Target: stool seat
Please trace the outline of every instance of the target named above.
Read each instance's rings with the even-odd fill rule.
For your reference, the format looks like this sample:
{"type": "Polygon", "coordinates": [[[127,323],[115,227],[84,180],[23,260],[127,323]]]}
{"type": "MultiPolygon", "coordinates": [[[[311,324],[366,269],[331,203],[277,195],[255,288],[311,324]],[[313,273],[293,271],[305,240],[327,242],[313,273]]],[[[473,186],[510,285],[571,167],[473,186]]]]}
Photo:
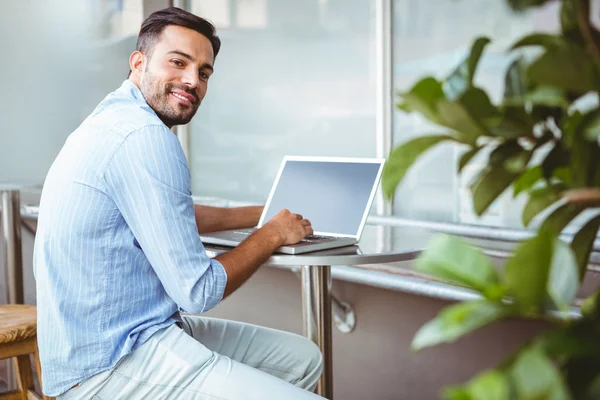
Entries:
{"type": "Polygon", "coordinates": [[[36,313],[36,309],[34,306],[26,305],[2,305],[0,308],[0,343],[10,343],[24,340],[35,337],[37,332],[36,313]]]}
{"type": "Polygon", "coordinates": [[[18,390],[7,393],[0,393],[0,400],[21,400],[42,399],[46,400],[52,398],[42,395],[40,398],[34,389],[34,383],[30,359],[30,355],[33,355],[40,384],[42,384],[41,375],[41,369],[37,345],[37,334],[36,307],[28,305],[0,305],[0,360],[5,359],[12,358],[15,369],[18,386],[18,390]]]}

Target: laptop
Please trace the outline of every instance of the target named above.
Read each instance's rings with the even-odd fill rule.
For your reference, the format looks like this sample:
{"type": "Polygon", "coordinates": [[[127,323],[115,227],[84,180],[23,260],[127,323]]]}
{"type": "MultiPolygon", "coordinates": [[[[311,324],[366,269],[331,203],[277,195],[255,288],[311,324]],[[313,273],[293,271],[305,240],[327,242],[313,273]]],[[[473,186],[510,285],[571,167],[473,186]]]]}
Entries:
{"type": "Polygon", "coordinates": [[[375,196],[385,160],[381,159],[301,157],[286,156],[283,160],[256,228],[225,231],[201,234],[200,238],[205,243],[228,246],[236,246],[271,219],[276,213],[285,208],[296,214],[300,214],[311,222],[314,234],[295,244],[281,246],[274,252],[288,254],[297,254],[352,245],[358,243],[375,196]]]}

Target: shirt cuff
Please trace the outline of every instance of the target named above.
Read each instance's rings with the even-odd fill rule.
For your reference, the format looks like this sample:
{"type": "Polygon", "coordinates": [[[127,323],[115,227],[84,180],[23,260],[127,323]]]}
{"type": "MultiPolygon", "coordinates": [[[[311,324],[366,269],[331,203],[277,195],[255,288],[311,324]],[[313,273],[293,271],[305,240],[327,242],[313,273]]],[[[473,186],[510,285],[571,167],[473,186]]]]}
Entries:
{"type": "Polygon", "coordinates": [[[215,259],[210,259],[211,266],[214,276],[215,287],[213,296],[210,296],[215,299],[215,304],[209,304],[209,309],[211,309],[219,303],[223,298],[228,278],[226,271],[224,267],[220,262],[215,259]]]}

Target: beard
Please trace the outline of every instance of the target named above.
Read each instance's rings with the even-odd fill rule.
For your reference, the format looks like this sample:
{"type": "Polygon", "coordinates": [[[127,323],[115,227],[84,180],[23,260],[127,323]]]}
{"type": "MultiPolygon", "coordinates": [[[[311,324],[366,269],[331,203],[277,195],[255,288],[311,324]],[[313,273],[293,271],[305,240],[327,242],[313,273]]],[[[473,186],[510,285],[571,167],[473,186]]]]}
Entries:
{"type": "Polygon", "coordinates": [[[196,93],[183,85],[178,85],[170,83],[166,83],[163,87],[157,78],[146,69],[144,78],[140,89],[147,102],[164,124],[170,127],[177,125],[183,125],[189,123],[196,113],[199,106],[200,102],[196,93]],[[181,90],[193,96],[197,100],[191,105],[179,104],[173,105],[170,93],[174,90],[181,90]]]}

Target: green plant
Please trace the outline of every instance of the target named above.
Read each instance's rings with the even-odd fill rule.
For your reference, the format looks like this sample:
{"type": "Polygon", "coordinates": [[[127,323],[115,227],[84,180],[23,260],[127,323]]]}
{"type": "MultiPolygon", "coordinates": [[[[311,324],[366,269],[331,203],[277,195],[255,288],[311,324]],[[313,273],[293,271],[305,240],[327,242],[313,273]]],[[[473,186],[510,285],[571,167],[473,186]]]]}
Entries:
{"type": "MultiPolygon", "coordinates": [[[[415,350],[456,339],[474,330],[504,318],[518,317],[550,320],[553,328],[536,337],[509,356],[495,369],[483,372],[464,385],[444,389],[444,398],[457,400],[546,399],[600,399],[600,291],[583,301],[581,318],[549,319],[549,312],[568,310],[585,275],[600,223],[600,109],[598,101],[600,90],[600,32],[589,23],[590,0],[561,0],[561,32],[556,35],[534,33],[519,40],[510,49],[512,61],[505,75],[505,91],[501,105],[492,104],[486,92],[474,84],[473,77],[489,39],[480,37],[474,41],[469,56],[442,82],[431,76],[422,79],[407,92],[400,93],[399,110],[419,113],[429,120],[448,129],[447,133],[415,138],[393,149],[383,174],[383,191],[389,199],[410,167],[424,152],[441,143],[454,142],[466,148],[458,163],[458,173],[476,156],[486,156],[488,161],[475,178],[471,186],[475,213],[482,215],[505,190],[512,186],[514,195],[527,194],[529,198],[521,218],[526,226],[538,215],[544,219],[535,236],[521,243],[499,272],[479,250],[456,238],[448,236],[437,237],[417,261],[417,268],[433,275],[473,288],[481,293],[483,299],[449,306],[419,330],[412,343],[415,350]],[[570,243],[559,240],[559,234],[571,221],[587,210],[589,216],[570,243]]],[[[507,0],[516,12],[539,6],[550,0],[507,0]]]]}

